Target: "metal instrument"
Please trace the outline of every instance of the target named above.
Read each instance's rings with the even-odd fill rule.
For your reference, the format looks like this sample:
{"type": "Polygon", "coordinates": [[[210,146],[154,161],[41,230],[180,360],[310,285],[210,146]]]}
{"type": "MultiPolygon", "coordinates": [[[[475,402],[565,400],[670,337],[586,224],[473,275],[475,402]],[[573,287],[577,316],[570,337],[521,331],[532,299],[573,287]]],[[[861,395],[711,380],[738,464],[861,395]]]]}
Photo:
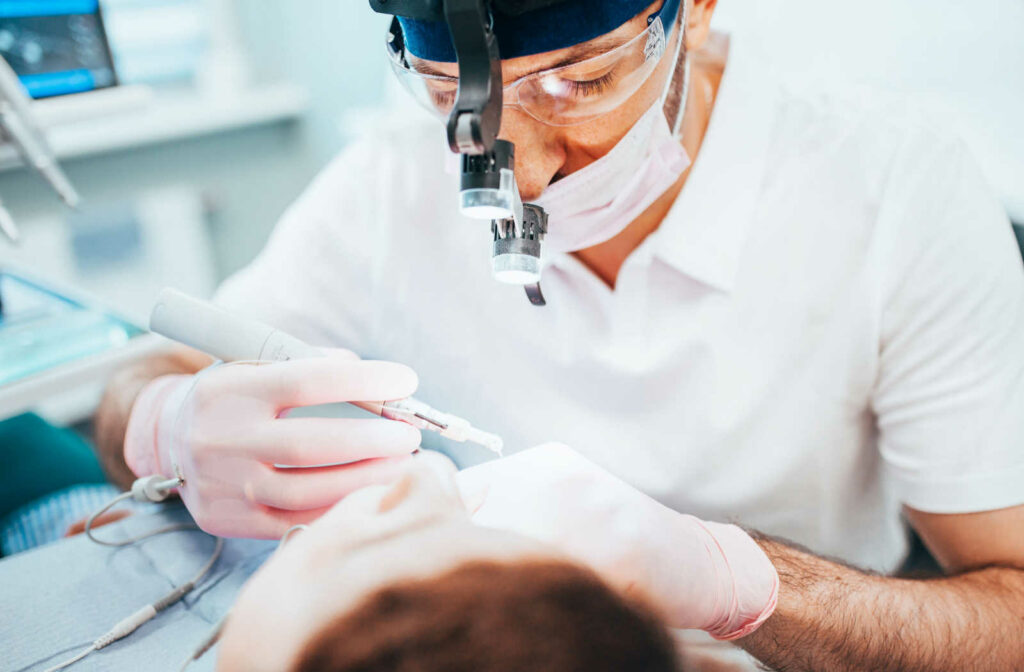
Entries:
{"type": "MultiPolygon", "coordinates": [[[[0,56],[0,136],[11,143],[27,166],[37,171],[70,208],[76,208],[81,198],[58,164],[54,153],[41,130],[35,122],[30,105],[30,100],[16,74],[4,59],[0,56]]],[[[0,229],[13,241],[18,241],[18,230],[9,212],[0,203],[0,229]]]]}

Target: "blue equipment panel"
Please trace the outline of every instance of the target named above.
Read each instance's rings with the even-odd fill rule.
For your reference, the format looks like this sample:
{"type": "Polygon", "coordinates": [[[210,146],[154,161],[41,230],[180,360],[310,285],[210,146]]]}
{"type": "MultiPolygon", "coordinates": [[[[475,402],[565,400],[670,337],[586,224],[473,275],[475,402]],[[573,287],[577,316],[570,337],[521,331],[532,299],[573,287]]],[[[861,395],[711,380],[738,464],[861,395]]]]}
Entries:
{"type": "Polygon", "coordinates": [[[116,85],[117,79],[98,0],[0,0],[0,54],[16,72],[32,98],[42,98],[92,90],[116,85]]]}
{"type": "Polygon", "coordinates": [[[121,347],[131,339],[143,333],[143,330],[119,317],[97,308],[89,307],[15,275],[0,271],[0,385],[16,382],[65,364],[121,347]]]}

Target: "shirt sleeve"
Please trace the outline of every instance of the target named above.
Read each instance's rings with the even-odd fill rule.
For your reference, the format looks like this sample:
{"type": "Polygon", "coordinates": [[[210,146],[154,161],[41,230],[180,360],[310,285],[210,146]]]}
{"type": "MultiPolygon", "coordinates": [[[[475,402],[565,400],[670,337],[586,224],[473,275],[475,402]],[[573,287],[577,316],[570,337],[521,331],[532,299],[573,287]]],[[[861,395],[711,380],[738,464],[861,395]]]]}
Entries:
{"type": "Polygon", "coordinates": [[[365,348],[372,296],[373,250],[374,241],[370,223],[374,218],[374,158],[363,142],[344,151],[315,180],[306,191],[286,212],[276,226],[266,246],[252,263],[226,280],[216,293],[214,300],[218,304],[272,325],[315,345],[347,348],[361,353],[365,348]]]}
{"type": "Polygon", "coordinates": [[[1007,216],[961,144],[932,142],[926,150],[910,152],[912,158],[893,172],[879,220],[886,233],[882,265],[879,371],[873,397],[882,455],[901,501],[914,509],[935,513],[961,513],[991,510],[1024,504],[1024,267],[1007,216]]]}

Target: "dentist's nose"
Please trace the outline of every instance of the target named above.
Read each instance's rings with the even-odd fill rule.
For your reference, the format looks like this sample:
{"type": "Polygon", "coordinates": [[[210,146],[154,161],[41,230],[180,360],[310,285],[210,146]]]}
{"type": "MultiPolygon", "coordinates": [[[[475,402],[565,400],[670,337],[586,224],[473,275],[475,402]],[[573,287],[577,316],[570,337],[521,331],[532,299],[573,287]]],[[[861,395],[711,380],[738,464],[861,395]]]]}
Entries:
{"type": "Polygon", "coordinates": [[[523,202],[530,202],[538,199],[565,163],[565,151],[558,139],[557,129],[537,121],[521,110],[513,107],[506,107],[503,116],[500,137],[514,143],[516,159],[515,174],[523,202]]]}

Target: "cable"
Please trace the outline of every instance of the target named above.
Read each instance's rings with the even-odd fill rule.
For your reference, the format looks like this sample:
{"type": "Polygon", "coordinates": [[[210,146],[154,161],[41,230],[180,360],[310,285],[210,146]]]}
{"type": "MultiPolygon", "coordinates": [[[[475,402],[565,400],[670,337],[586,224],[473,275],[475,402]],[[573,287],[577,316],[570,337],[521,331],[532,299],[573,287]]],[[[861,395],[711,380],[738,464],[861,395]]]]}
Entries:
{"type": "MultiPolygon", "coordinates": [[[[224,539],[216,536],[215,548],[209,558],[191,579],[177,586],[155,602],[146,605],[118,623],[94,641],[91,646],[78,654],[50,668],[45,672],[56,672],[77,663],[93,652],[102,649],[132,633],[145,623],[183,599],[213,568],[223,551],[224,539]]],[[[168,479],[162,476],[150,476],[135,481],[130,492],[120,494],[90,516],[85,525],[85,533],[90,540],[101,545],[111,547],[123,547],[154,536],[175,531],[203,531],[194,524],[177,524],[165,526],[131,539],[119,541],[106,541],[94,536],[92,527],[96,519],[118,504],[130,498],[143,502],[161,502],[167,499],[173,489],[183,485],[182,479],[168,479]]],[[[224,621],[222,620],[206,647],[212,646],[224,621]]]]}
{"type": "Polygon", "coordinates": [[[210,631],[179,668],[179,672],[184,672],[193,662],[197,661],[217,643],[230,614],[230,610],[210,631]]]}
{"type": "MultiPolygon", "coordinates": [[[[106,633],[95,640],[91,646],[78,654],[44,671],[57,672],[80,661],[90,654],[132,634],[135,630],[184,598],[211,570],[222,553],[225,539],[216,536],[216,544],[213,552],[207,561],[192,578],[176,587],[157,601],[146,605],[118,623],[106,633]]],[[[85,533],[90,540],[101,545],[111,547],[124,547],[154,536],[175,531],[202,531],[197,525],[187,523],[168,525],[127,540],[111,541],[97,538],[92,532],[96,519],[120,503],[129,499],[141,502],[157,503],[166,500],[174,489],[182,486],[185,482],[180,478],[167,479],[159,474],[135,480],[130,491],[120,494],[90,516],[85,524],[85,533]]],[[[193,651],[179,669],[184,670],[193,662],[199,659],[217,643],[229,614],[226,614],[193,651]]],[[[295,532],[308,530],[307,525],[296,525],[285,532],[277,548],[284,545],[295,532]]]]}
{"type": "Polygon", "coordinates": [[[169,532],[199,530],[194,524],[183,523],[166,526],[136,537],[120,541],[108,541],[97,538],[93,532],[93,526],[97,518],[104,514],[118,504],[130,498],[142,503],[158,503],[166,500],[174,488],[180,487],[184,482],[180,479],[167,479],[162,476],[157,475],[139,479],[134,482],[130,491],[120,494],[90,516],[86,522],[84,531],[88,538],[95,543],[110,547],[124,547],[148,538],[169,532]]]}
{"type": "Polygon", "coordinates": [[[48,669],[44,672],[56,672],[65,668],[81,660],[91,653],[96,650],[95,646],[93,645],[74,657],[48,669]]]}
{"type": "MultiPolygon", "coordinates": [[[[230,610],[206,636],[183,663],[179,669],[179,672],[184,672],[193,662],[197,661],[217,643],[230,614],[230,610]]],[[[280,540],[277,548],[279,549],[285,545],[296,532],[309,530],[309,526],[304,524],[298,524],[288,529],[284,534],[280,540]]]]}

